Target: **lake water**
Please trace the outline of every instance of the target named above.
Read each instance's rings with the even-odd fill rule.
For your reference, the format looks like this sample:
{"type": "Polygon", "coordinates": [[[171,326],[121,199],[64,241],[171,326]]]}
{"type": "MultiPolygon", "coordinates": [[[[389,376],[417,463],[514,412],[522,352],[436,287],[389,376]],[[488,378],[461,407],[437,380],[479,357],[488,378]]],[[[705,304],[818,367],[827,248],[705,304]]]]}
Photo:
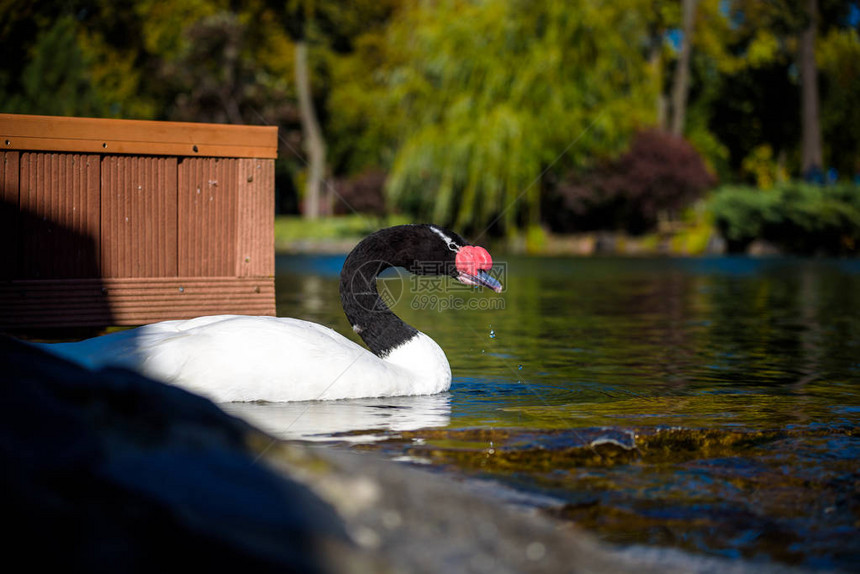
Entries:
{"type": "MultiPolygon", "coordinates": [[[[403,319],[433,337],[447,353],[454,377],[450,392],[438,396],[273,405],[234,405],[232,409],[281,437],[342,443],[356,450],[372,450],[391,458],[497,484],[499,496],[534,505],[555,516],[578,523],[610,542],[669,546],[701,553],[820,568],[860,569],[860,261],[727,258],[681,259],[510,258],[502,261],[503,294],[467,289],[449,281],[426,283],[396,273],[382,281],[381,291],[403,319]]],[[[356,340],[339,307],[338,280],[342,256],[284,256],[277,259],[278,313],[328,325],[356,340]]]]}

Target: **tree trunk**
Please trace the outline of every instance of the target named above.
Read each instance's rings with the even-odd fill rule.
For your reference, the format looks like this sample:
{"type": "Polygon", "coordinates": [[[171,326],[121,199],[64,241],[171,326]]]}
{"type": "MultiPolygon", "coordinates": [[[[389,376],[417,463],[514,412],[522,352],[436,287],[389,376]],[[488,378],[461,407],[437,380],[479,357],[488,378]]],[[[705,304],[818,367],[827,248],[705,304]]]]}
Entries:
{"type": "Polygon", "coordinates": [[[304,216],[309,219],[317,219],[320,214],[320,202],[325,166],[325,144],[317,118],[311,94],[310,77],[308,66],[307,44],[303,39],[295,43],[295,76],[298,95],[299,111],[305,148],[308,155],[308,174],[305,190],[305,199],[304,216]]]}
{"type": "Polygon", "coordinates": [[[657,116],[657,126],[660,131],[667,131],[667,101],[664,92],[662,54],[662,49],[664,29],[651,34],[648,62],[657,84],[656,114],[657,116]]]}
{"type": "Polygon", "coordinates": [[[683,135],[684,129],[687,99],[689,86],[689,64],[696,9],[698,0],[682,0],[682,17],[683,21],[681,46],[678,63],[675,71],[673,83],[671,133],[677,136],[683,135]]]}
{"type": "Polygon", "coordinates": [[[823,166],[820,119],[819,114],[819,98],[817,76],[817,65],[815,59],[815,48],[818,19],[817,0],[807,0],[807,8],[810,19],[809,27],[801,33],[800,51],[802,110],[802,176],[807,179],[814,179],[819,176],[823,166]]]}

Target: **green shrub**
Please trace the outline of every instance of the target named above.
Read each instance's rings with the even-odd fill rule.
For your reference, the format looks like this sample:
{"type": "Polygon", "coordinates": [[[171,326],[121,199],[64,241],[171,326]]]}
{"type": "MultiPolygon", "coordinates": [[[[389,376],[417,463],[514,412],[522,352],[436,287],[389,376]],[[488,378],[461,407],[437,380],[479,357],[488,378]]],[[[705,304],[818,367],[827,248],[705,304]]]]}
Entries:
{"type": "Polygon", "coordinates": [[[808,255],[817,254],[842,255],[857,254],[860,249],[860,187],[848,185],[825,187],[791,183],[766,191],[748,187],[726,187],[719,190],[712,196],[709,205],[717,228],[726,240],[729,252],[743,252],[754,239],[764,239],[776,245],[788,253],[808,255]]]}

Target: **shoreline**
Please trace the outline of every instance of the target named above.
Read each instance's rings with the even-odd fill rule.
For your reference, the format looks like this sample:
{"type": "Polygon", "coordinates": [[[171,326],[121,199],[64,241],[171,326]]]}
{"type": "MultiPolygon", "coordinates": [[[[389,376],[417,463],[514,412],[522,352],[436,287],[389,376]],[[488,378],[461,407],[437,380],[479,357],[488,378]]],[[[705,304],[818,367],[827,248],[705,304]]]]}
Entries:
{"type": "MultiPolygon", "coordinates": [[[[708,257],[729,255],[725,242],[718,234],[709,235],[702,246],[691,248],[676,235],[658,237],[654,234],[638,237],[621,233],[603,232],[590,232],[581,234],[559,235],[546,235],[539,246],[530,245],[523,237],[487,242],[490,250],[501,255],[518,255],[574,257],[708,257]]],[[[364,237],[355,237],[324,239],[275,240],[275,255],[347,255],[364,237]]],[[[746,252],[735,255],[754,257],[792,257],[771,243],[763,240],[756,240],[750,244],[746,252]]]]}

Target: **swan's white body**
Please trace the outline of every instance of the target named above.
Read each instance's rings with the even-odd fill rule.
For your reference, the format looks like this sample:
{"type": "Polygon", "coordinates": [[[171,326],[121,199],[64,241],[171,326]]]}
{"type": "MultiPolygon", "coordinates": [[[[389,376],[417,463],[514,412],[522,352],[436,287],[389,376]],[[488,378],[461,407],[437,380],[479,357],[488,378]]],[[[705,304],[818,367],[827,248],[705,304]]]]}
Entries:
{"type": "Polygon", "coordinates": [[[340,298],[348,322],[367,346],[368,350],[327,327],[298,319],[225,315],[157,323],[80,342],[42,345],[45,349],[89,368],[121,366],[224,403],[261,401],[280,402],[364,398],[437,394],[450,388],[451,369],[442,349],[430,338],[406,324],[391,311],[378,293],[377,278],[384,269],[400,267],[418,275],[450,276],[467,285],[483,285],[500,293],[503,285],[489,274],[493,261],[486,249],[471,245],[456,233],[427,224],[408,224],[381,229],[362,240],[347,256],[340,274],[340,298]]]}
{"type": "Polygon", "coordinates": [[[219,402],[271,401],[275,402],[434,394],[448,390],[451,380],[451,370],[443,350],[429,337],[420,332],[381,358],[331,329],[308,321],[286,318],[223,315],[156,323],[75,343],[44,345],[45,349],[89,368],[112,366],[126,367],[156,379],[179,386],[219,402]]]}

